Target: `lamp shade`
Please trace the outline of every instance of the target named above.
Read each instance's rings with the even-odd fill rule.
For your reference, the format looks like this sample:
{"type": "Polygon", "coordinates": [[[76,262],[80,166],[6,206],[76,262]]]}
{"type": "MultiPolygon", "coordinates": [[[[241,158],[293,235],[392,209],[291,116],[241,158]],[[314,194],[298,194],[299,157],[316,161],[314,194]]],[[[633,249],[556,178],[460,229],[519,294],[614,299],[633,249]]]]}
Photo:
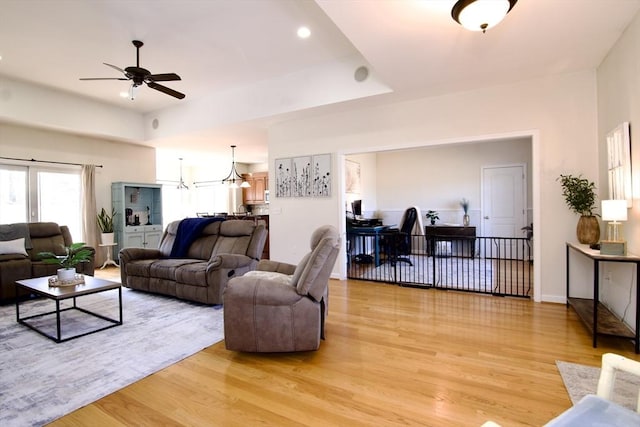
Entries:
{"type": "Polygon", "coordinates": [[[602,200],[602,217],[603,221],[627,221],[627,204],[626,200],[602,200]]]}
{"type": "Polygon", "coordinates": [[[485,31],[501,22],[507,14],[514,6],[517,0],[458,0],[455,4],[452,10],[452,17],[465,28],[472,31],[485,31]]]}

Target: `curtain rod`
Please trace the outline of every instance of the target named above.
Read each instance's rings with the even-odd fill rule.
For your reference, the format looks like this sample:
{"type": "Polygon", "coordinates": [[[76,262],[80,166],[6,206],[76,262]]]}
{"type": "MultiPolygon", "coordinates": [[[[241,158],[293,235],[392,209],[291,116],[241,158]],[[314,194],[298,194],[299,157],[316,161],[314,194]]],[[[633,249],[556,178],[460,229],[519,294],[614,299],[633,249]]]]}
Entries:
{"type": "MultiPolygon", "coordinates": [[[[80,166],[84,166],[83,164],[66,162],[55,161],[51,161],[31,159],[14,158],[8,157],[0,157],[0,159],[11,160],[21,161],[34,162],[44,163],[55,164],[69,165],[80,166]]],[[[93,165],[93,166],[101,168],[104,166],[102,165],[93,165]]]]}

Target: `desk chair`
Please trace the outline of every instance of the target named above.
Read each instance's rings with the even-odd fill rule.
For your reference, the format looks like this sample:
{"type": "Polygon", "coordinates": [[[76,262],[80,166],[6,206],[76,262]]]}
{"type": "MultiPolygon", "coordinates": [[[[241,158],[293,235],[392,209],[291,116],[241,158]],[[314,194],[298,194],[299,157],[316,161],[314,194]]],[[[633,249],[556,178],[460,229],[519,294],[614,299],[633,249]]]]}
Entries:
{"type": "Polygon", "coordinates": [[[382,243],[389,261],[394,266],[399,261],[405,262],[412,266],[414,266],[408,256],[412,251],[412,231],[417,220],[417,212],[416,208],[412,207],[406,210],[403,217],[400,229],[393,228],[386,231],[383,235],[382,243]]]}

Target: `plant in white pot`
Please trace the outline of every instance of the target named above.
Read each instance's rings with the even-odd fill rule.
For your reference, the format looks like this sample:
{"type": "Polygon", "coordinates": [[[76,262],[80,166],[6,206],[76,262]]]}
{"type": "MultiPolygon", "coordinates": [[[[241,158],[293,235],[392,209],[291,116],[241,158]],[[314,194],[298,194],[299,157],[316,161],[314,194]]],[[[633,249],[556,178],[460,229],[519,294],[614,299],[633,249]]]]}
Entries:
{"type": "Polygon", "coordinates": [[[103,207],[100,212],[97,216],[97,220],[98,226],[101,231],[101,244],[114,244],[114,234],[113,223],[116,212],[113,208],[110,216],[103,207]]]}
{"type": "Polygon", "coordinates": [[[57,255],[52,252],[41,252],[37,254],[44,263],[60,265],[57,273],[59,281],[72,281],[75,277],[77,265],[83,262],[89,262],[93,256],[93,252],[90,248],[86,247],[85,243],[74,243],[65,248],[65,255],[57,255]]]}

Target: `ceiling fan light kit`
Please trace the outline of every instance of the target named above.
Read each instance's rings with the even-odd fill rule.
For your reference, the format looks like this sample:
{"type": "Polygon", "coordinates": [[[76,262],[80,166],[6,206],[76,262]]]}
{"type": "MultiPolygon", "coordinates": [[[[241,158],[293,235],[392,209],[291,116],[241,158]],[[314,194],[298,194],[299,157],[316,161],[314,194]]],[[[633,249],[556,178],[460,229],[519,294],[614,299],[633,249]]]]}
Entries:
{"type": "Polygon", "coordinates": [[[511,10],[517,2],[517,0],[458,0],[453,7],[451,14],[453,19],[465,28],[472,31],[481,31],[484,33],[489,29],[500,23],[511,10]]]}
{"type": "Polygon", "coordinates": [[[179,99],[185,98],[185,94],[179,92],[165,86],[158,84],[159,81],[177,81],[182,79],[176,73],[153,74],[147,69],[140,67],[140,49],[144,44],[142,41],[136,40],[131,41],[136,48],[136,66],[128,66],[124,70],[112,64],[104,63],[103,64],[122,73],[126,77],[112,78],[80,78],[80,80],[120,80],[132,82],[129,92],[129,97],[132,101],[135,99],[137,88],[145,83],[148,87],[179,99]]]}

